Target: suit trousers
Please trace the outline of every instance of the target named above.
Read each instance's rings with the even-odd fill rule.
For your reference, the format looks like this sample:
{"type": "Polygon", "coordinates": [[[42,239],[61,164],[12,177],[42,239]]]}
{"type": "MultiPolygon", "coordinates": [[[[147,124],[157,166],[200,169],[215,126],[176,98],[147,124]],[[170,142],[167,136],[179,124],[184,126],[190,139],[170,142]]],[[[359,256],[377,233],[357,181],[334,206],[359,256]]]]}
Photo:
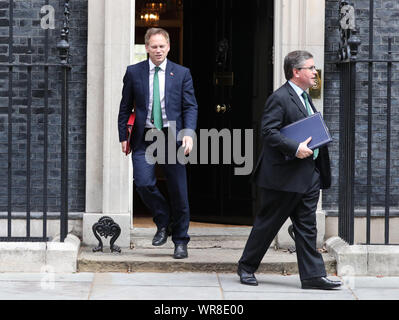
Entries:
{"type": "Polygon", "coordinates": [[[250,273],[254,273],[258,268],[271,243],[284,223],[289,218],[292,220],[295,237],[295,242],[299,273],[301,280],[326,276],[324,261],[316,246],[317,231],[316,226],[316,212],[320,191],[320,182],[318,170],[315,168],[312,178],[312,182],[310,187],[305,194],[300,193],[286,192],[261,188],[260,192],[261,200],[261,206],[248,239],[241,258],[239,261],[239,267],[250,273]]]}
{"type": "MultiPolygon", "coordinates": [[[[148,163],[145,157],[146,148],[153,142],[144,142],[132,153],[133,171],[133,176],[137,191],[140,197],[153,216],[153,220],[158,228],[168,227],[172,222],[172,241],[176,244],[187,244],[190,239],[188,232],[190,217],[188,198],[186,168],[178,162],[170,164],[157,164],[148,163]],[[156,165],[160,166],[165,176],[170,203],[169,203],[156,185],[156,178],[155,169],[156,165]]],[[[166,160],[168,159],[167,152],[167,148],[165,148],[166,152],[166,160]]]]}

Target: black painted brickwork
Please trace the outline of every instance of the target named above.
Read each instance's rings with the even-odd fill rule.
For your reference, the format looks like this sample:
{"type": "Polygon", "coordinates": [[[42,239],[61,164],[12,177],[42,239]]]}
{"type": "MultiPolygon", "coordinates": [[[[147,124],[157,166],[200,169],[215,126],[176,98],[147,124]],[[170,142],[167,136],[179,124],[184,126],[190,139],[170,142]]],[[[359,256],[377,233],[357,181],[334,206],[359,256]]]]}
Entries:
{"type": "MultiPolygon", "coordinates": [[[[338,204],[339,115],[339,90],[340,86],[338,69],[335,64],[328,64],[337,58],[336,54],[339,42],[338,19],[339,0],[326,0],[325,57],[324,101],[324,116],[333,136],[334,141],[330,148],[332,161],[333,185],[331,189],[323,193],[323,208],[328,209],[336,209],[338,204]]],[[[386,141],[387,73],[386,64],[379,63],[375,65],[373,73],[374,77],[373,85],[373,110],[372,177],[372,207],[380,207],[385,205],[385,169],[386,141]]],[[[356,98],[356,136],[355,207],[364,208],[366,204],[367,158],[368,151],[367,146],[368,78],[368,64],[358,64],[357,69],[356,98]]],[[[395,0],[374,0],[374,58],[387,58],[387,45],[389,36],[393,36],[393,52],[399,52],[399,2],[395,0]]],[[[398,207],[399,201],[399,76],[399,64],[393,64],[391,135],[391,190],[391,207],[398,207]]],[[[362,43],[357,57],[367,59],[369,54],[369,0],[355,0],[350,2],[355,6],[356,23],[362,43]]],[[[393,57],[399,59],[399,53],[393,57]]]]}
{"type": "MultiPolygon", "coordinates": [[[[70,159],[69,204],[71,211],[84,211],[85,203],[85,163],[86,65],[87,21],[87,0],[70,0],[71,10],[70,40],[72,59],[72,80],[70,84],[70,159]]],[[[335,64],[328,64],[335,60],[339,42],[338,25],[338,0],[326,0],[325,56],[324,85],[324,115],[334,139],[330,147],[333,175],[333,184],[331,189],[323,193],[323,208],[336,210],[338,201],[339,117],[339,74],[335,64]]],[[[13,75],[14,82],[13,135],[13,211],[26,211],[26,70],[18,68],[13,75]]],[[[45,4],[45,0],[15,0],[14,13],[14,56],[16,62],[44,62],[44,32],[40,26],[40,8],[45,4]],[[29,56],[25,54],[28,36],[32,38],[33,54],[29,56]]],[[[373,153],[373,206],[383,206],[385,197],[386,73],[385,65],[377,65],[374,70],[373,153]]],[[[32,144],[31,169],[32,210],[41,210],[43,181],[43,85],[43,70],[33,70],[32,144]]],[[[49,158],[49,211],[59,211],[60,199],[60,89],[59,74],[52,69],[50,73],[49,158]]],[[[367,118],[367,67],[359,64],[357,88],[356,145],[356,207],[364,207],[366,198],[367,118]]],[[[388,36],[394,36],[393,51],[399,51],[399,2],[392,0],[375,0],[374,33],[374,48],[375,56],[384,58],[386,54],[388,36]]],[[[0,211],[5,211],[7,203],[8,75],[7,69],[1,67],[0,72],[0,211]]],[[[398,66],[394,64],[393,77],[391,168],[392,172],[391,185],[391,205],[398,206],[399,200],[399,112],[398,104],[399,94],[399,79],[398,66]]],[[[369,0],[353,0],[357,18],[356,22],[362,42],[359,57],[368,57],[369,0]]],[[[8,62],[8,52],[9,0],[0,0],[0,62],[8,62]]],[[[62,23],[63,1],[49,0],[50,4],[56,9],[56,29],[50,31],[50,43],[49,62],[59,62],[56,47],[62,23]]]]}
{"type": "MultiPolygon", "coordinates": [[[[87,25],[88,0],[71,0],[70,5],[71,12],[70,27],[71,62],[72,66],[69,96],[70,123],[69,134],[69,211],[83,212],[85,207],[85,165],[86,121],[86,89],[87,25]]],[[[26,159],[27,113],[27,68],[15,68],[13,74],[13,103],[12,120],[13,124],[12,143],[13,147],[12,174],[12,211],[26,211],[26,173],[27,163],[26,159]]],[[[41,27],[40,22],[42,15],[39,10],[46,4],[46,0],[14,0],[14,63],[45,63],[44,54],[45,31],[41,27]],[[28,38],[32,39],[32,54],[26,54],[28,38]]],[[[61,159],[60,155],[61,119],[61,93],[60,68],[51,67],[49,71],[49,117],[48,135],[49,139],[48,186],[48,211],[60,212],[60,195],[61,159]]],[[[43,199],[43,148],[44,68],[32,69],[31,174],[31,211],[42,211],[43,199]]],[[[0,211],[6,211],[8,190],[7,184],[8,150],[8,68],[1,67],[0,72],[0,211]]],[[[60,62],[56,45],[60,38],[60,30],[63,24],[63,0],[50,0],[49,4],[55,8],[55,29],[49,31],[49,62],[60,62]]],[[[0,0],[0,63],[7,63],[9,55],[9,0],[0,0]]]]}

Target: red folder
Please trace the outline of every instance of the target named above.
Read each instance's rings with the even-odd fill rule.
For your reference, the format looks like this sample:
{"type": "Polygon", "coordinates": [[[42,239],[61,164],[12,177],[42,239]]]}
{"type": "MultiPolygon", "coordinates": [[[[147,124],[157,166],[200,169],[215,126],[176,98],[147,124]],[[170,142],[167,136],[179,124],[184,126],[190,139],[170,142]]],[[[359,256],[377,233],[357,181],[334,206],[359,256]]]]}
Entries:
{"type": "Polygon", "coordinates": [[[133,128],[135,120],[135,112],[132,112],[127,123],[127,138],[126,153],[126,157],[131,151],[131,141],[133,128]]]}

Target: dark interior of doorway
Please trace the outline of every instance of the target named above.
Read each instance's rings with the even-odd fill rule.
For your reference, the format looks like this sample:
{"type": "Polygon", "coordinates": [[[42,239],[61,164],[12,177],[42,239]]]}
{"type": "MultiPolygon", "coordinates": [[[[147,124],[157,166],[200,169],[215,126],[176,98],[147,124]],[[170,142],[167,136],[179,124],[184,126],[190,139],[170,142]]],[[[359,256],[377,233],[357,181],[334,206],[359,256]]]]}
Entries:
{"type": "MultiPolygon", "coordinates": [[[[258,120],[260,118],[264,103],[267,97],[272,91],[272,58],[273,36],[273,1],[248,0],[252,4],[247,7],[253,9],[254,5],[262,9],[257,12],[251,12],[255,24],[254,29],[254,34],[248,49],[248,53],[253,55],[251,65],[246,67],[252,71],[252,127],[254,131],[256,154],[260,145],[258,135],[258,120]]],[[[189,64],[185,55],[186,47],[183,43],[182,33],[187,32],[183,28],[183,21],[162,21],[162,15],[158,26],[165,28],[170,33],[171,43],[171,50],[167,58],[184,65],[189,64]]],[[[215,223],[241,224],[250,225],[257,207],[255,186],[250,186],[253,197],[252,205],[249,211],[251,213],[245,212],[243,217],[224,216],[207,214],[201,215],[196,214],[190,203],[190,207],[194,214],[192,214],[192,221],[208,222],[215,223]]],[[[133,187],[133,208],[135,217],[151,217],[151,214],[143,203],[133,187]]],[[[135,34],[136,44],[144,43],[144,34],[148,27],[136,23],[136,29],[135,34]]],[[[157,184],[163,194],[168,198],[168,193],[162,172],[158,167],[157,172],[158,183],[157,184]]],[[[203,43],[199,42],[196,45],[200,51],[203,43]]],[[[202,23],[209,23],[205,16],[202,23]]],[[[186,0],[187,3],[194,0],[186,0]]],[[[188,170],[190,179],[190,167],[188,170]]],[[[248,12],[243,12],[243,14],[248,14],[248,12]]],[[[200,67],[200,62],[196,68],[200,67]]]]}

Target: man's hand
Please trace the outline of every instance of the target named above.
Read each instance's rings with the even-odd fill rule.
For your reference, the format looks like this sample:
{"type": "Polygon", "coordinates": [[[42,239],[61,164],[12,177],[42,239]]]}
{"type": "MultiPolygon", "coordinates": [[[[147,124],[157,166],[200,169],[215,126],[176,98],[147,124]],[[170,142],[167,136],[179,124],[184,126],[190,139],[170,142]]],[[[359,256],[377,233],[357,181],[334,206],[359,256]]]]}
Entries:
{"type": "Polygon", "coordinates": [[[125,153],[126,153],[127,143],[127,141],[122,141],[121,144],[122,148],[122,152],[125,153]]]}
{"type": "Polygon", "coordinates": [[[312,155],[313,153],[313,151],[307,147],[308,143],[312,140],[312,137],[309,137],[308,139],[301,143],[299,145],[297,152],[296,157],[302,159],[306,158],[312,155]]]}
{"type": "Polygon", "coordinates": [[[193,141],[192,137],[188,136],[184,136],[182,140],[182,147],[184,147],[184,155],[188,155],[192,150],[193,146],[193,141]]]}

